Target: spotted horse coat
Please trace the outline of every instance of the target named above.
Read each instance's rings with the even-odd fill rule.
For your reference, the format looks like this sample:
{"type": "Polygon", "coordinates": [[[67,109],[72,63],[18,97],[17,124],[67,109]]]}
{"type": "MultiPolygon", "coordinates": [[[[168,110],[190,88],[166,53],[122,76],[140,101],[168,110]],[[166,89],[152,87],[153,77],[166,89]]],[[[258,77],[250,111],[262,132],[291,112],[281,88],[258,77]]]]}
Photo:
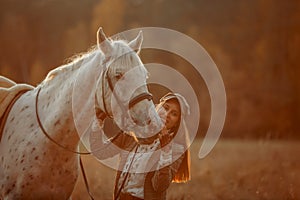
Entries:
{"type": "MultiPolygon", "coordinates": [[[[29,199],[68,199],[72,193],[74,187],[77,180],[78,172],[78,162],[79,156],[70,151],[78,151],[79,136],[74,121],[72,92],[75,87],[77,75],[80,70],[84,71],[90,67],[94,67],[97,73],[95,79],[87,79],[83,76],[82,83],[88,84],[94,81],[96,86],[92,94],[94,100],[96,95],[99,108],[103,110],[105,102],[110,102],[112,92],[108,90],[108,83],[100,81],[101,76],[99,76],[103,69],[101,63],[107,58],[111,59],[114,57],[118,58],[122,55],[121,59],[114,62],[109,75],[111,76],[113,83],[117,83],[117,77],[124,74],[135,66],[143,66],[143,65],[137,54],[133,49],[140,49],[142,38],[141,34],[131,42],[107,40],[101,28],[98,32],[98,48],[80,59],[62,66],[51,71],[43,82],[36,87],[22,95],[14,104],[9,113],[3,130],[3,134],[0,144],[0,199],[6,200],[29,199]],[[36,112],[38,108],[39,118],[45,130],[51,137],[54,141],[58,141],[62,148],[45,136],[39,123],[38,125],[36,112]],[[101,88],[107,89],[103,92],[101,88]],[[122,59],[127,59],[124,63],[122,59]],[[104,97],[102,102],[100,97],[104,97]],[[37,105],[37,98],[39,102],[37,105]]],[[[159,117],[155,111],[154,103],[145,99],[130,109],[131,117],[141,123],[149,121],[149,115],[159,123],[159,117]]],[[[140,92],[148,92],[146,84],[135,91],[130,95],[134,97],[139,96],[140,92]]],[[[144,66],[136,76],[141,77],[146,83],[146,70],[144,66]]],[[[108,105],[107,110],[108,114],[112,115],[112,108],[108,105]]],[[[89,101],[80,96],[79,100],[89,101]]],[[[123,120],[114,116],[114,120],[123,120]]],[[[118,91],[126,93],[125,89],[118,91]]],[[[90,75],[96,73],[88,71],[90,75]]]]}

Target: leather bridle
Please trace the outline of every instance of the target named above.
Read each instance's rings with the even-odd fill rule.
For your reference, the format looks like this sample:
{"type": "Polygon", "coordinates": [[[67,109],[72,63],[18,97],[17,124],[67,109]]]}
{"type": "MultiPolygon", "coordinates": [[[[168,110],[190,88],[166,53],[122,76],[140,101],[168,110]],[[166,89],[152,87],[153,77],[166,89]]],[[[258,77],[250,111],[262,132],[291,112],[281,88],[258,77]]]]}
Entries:
{"type": "MultiPolygon", "coordinates": [[[[36,96],[35,105],[35,109],[37,121],[43,133],[47,138],[58,146],[65,150],[75,154],[79,154],[79,162],[83,177],[84,182],[88,193],[90,198],[93,200],[94,199],[92,194],[91,194],[85,171],[83,165],[81,157],[81,155],[88,155],[94,153],[92,152],[84,152],[74,151],[70,149],[67,148],[56,141],[49,135],[43,126],[40,119],[38,109],[38,101],[40,92],[42,88],[42,86],[40,86],[37,92],[36,96]]],[[[107,80],[110,89],[112,94],[117,101],[118,104],[122,111],[122,123],[124,123],[123,121],[124,117],[130,117],[128,114],[126,105],[123,104],[120,98],[116,93],[113,86],[111,79],[108,75],[108,67],[103,68],[105,69],[102,73],[102,98],[104,109],[103,119],[107,116],[111,117],[112,118],[114,116],[109,115],[105,101],[104,84],[106,83],[103,81],[107,80]]],[[[131,108],[138,103],[146,99],[151,100],[152,100],[152,94],[150,93],[145,92],[138,95],[129,101],[128,107],[129,109],[131,108]]]]}
{"type": "Polygon", "coordinates": [[[107,109],[107,106],[105,102],[105,94],[104,90],[105,80],[107,80],[109,87],[109,88],[117,103],[122,112],[122,124],[124,119],[131,116],[128,116],[128,109],[130,109],[138,103],[146,99],[150,101],[154,98],[153,97],[152,94],[148,92],[144,92],[136,96],[129,101],[128,106],[124,103],[122,102],[120,97],[117,95],[115,90],[111,79],[109,75],[108,77],[108,69],[109,69],[105,64],[104,70],[102,74],[102,100],[105,114],[111,118],[113,118],[109,113],[107,109]]]}
{"type": "MultiPolygon", "coordinates": [[[[122,122],[125,117],[130,117],[128,113],[128,112],[127,108],[131,108],[138,103],[146,99],[150,101],[151,99],[152,101],[152,94],[147,92],[144,92],[138,95],[129,101],[128,107],[122,103],[121,99],[120,98],[116,93],[113,86],[111,78],[108,75],[108,67],[104,67],[104,70],[102,74],[102,98],[105,116],[108,116],[112,118],[113,116],[110,115],[107,109],[106,102],[105,104],[104,81],[107,80],[108,84],[112,94],[116,100],[119,106],[122,111],[122,122]]],[[[40,86],[38,90],[36,95],[35,106],[35,111],[38,124],[41,129],[43,133],[47,138],[58,146],[69,152],[81,155],[88,155],[92,153],[93,152],[80,152],[69,149],[59,143],[52,138],[47,132],[42,124],[41,120],[40,119],[38,109],[38,105],[39,95],[42,88],[42,86],[40,86]]]]}

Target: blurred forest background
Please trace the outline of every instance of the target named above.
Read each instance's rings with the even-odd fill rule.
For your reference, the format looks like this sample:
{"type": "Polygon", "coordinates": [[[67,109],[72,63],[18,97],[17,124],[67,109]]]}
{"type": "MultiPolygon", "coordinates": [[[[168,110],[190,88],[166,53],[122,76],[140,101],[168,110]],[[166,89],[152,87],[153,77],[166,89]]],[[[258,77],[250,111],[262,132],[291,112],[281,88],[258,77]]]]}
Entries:
{"type": "MultiPolygon", "coordinates": [[[[223,78],[227,95],[227,116],[223,132],[221,137],[226,138],[277,139],[299,139],[300,103],[300,68],[299,64],[300,40],[300,0],[285,1],[275,0],[251,0],[246,1],[224,0],[107,0],[0,0],[0,74],[18,82],[23,82],[36,85],[42,81],[50,70],[64,64],[68,58],[77,53],[84,52],[96,43],[96,32],[99,26],[103,26],[105,33],[109,36],[133,28],[153,26],[173,29],[184,33],[200,43],[210,55],[216,64],[223,78]]],[[[201,111],[201,118],[199,136],[203,137],[208,126],[210,118],[210,97],[201,78],[190,76],[191,82],[202,83],[196,90],[199,99],[201,111]]],[[[144,63],[154,61],[152,57],[181,71],[186,74],[192,74],[184,61],[180,61],[176,56],[160,52],[145,51],[141,56],[144,63]]]]}

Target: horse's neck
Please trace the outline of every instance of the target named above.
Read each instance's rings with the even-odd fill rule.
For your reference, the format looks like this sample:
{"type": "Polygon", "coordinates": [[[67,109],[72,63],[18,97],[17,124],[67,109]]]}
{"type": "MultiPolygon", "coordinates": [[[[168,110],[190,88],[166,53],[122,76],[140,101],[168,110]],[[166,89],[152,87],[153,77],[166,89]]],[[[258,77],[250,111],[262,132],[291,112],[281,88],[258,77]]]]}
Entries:
{"type": "Polygon", "coordinates": [[[42,123],[45,129],[51,137],[58,141],[64,145],[76,145],[78,142],[78,137],[77,137],[73,121],[72,110],[72,93],[74,81],[74,77],[76,73],[76,69],[72,69],[71,66],[63,69],[61,73],[55,75],[54,79],[44,82],[42,86],[38,100],[39,115],[42,123]]]}

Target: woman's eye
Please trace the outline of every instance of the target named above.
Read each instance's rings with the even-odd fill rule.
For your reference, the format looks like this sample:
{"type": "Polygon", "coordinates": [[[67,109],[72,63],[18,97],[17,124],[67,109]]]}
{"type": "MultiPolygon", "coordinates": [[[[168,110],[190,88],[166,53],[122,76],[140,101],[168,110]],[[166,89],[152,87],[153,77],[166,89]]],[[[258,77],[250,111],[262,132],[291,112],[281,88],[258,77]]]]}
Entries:
{"type": "Polygon", "coordinates": [[[172,113],[173,116],[176,117],[179,115],[176,113],[172,113]]]}

